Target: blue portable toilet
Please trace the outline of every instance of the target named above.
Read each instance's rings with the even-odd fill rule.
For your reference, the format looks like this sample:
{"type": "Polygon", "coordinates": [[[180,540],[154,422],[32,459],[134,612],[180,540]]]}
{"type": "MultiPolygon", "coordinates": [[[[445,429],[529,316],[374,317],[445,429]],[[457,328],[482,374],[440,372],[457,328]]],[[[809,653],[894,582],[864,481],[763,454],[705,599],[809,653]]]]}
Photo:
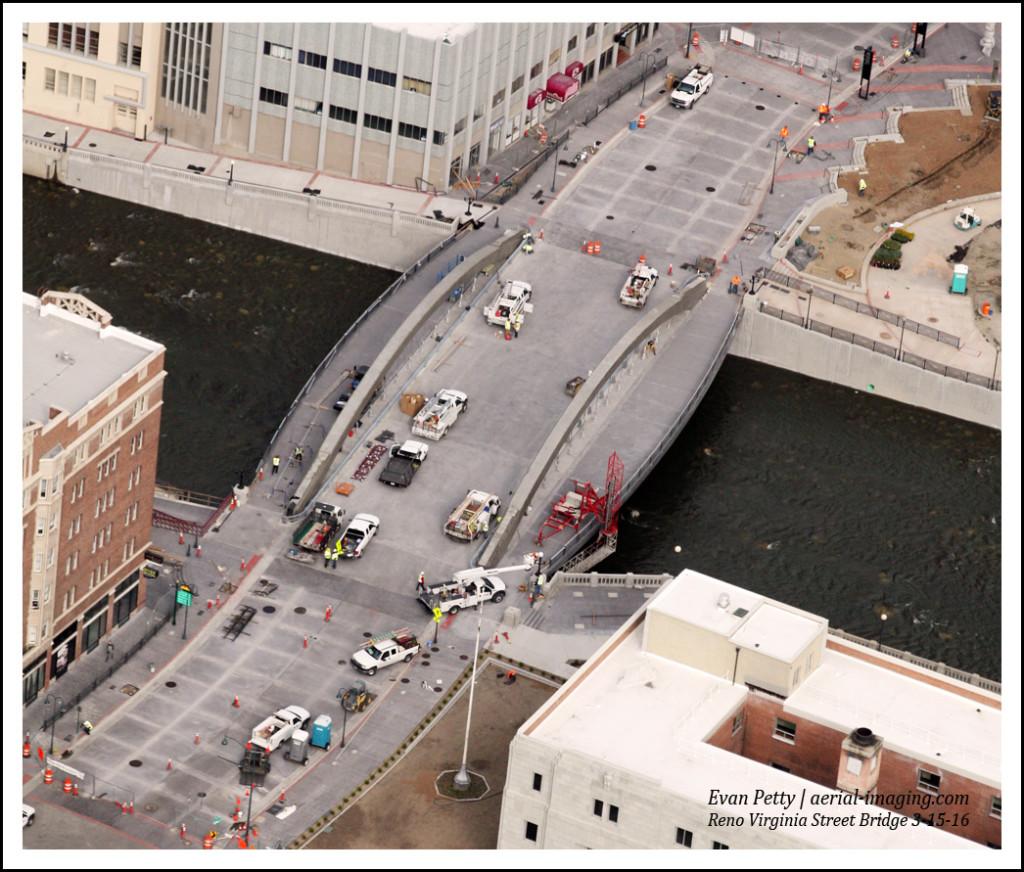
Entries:
{"type": "Polygon", "coordinates": [[[967,294],[967,286],[968,266],[962,264],[958,264],[954,266],[952,282],[950,288],[950,293],[959,294],[967,294]]]}
{"type": "Polygon", "coordinates": [[[331,742],[331,734],[332,720],[330,716],[326,714],[322,714],[315,719],[312,726],[312,734],[309,742],[311,746],[328,749],[331,742]]]}

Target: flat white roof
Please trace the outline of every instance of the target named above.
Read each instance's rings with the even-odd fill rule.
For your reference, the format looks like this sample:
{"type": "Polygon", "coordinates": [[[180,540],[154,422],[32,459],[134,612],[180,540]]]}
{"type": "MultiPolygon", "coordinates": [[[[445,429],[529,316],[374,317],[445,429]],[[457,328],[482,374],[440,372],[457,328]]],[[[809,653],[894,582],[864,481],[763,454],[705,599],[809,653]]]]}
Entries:
{"type": "Polygon", "coordinates": [[[1001,785],[1001,710],[852,656],[826,648],[822,663],[785,702],[784,710],[843,731],[866,726],[883,738],[884,747],[923,761],[932,761],[937,769],[954,772],[994,787],[1001,785]]]}
{"type": "Polygon", "coordinates": [[[122,376],[163,347],[159,344],[117,327],[102,328],[98,323],[50,304],[42,306],[38,297],[23,293],[23,427],[32,421],[47,424],[50,407],[57,407],[73,415],[119,380],[122,376]]]}
{"type": "Polygon", "coordinates": [[[477,23],[439,23],[423,22],[411,23],[389,22],[375,22],[372,26],[384,29],[396,31],[406,30],[411,37],[431,40],[442,39],[447,35],[451,43],[461,39],[473,32],[477,27],[477,23]]]}
{"type": "Polygon", "coordinates": [[[663,613],[668,616],[694,625],[728,638],[743,624],[747,617],[765,602],[765,598],[752,592],[704,574],[688,569],[662,589],[658,596],[649,605],[649,611],[663,613]]]}
{"type": "Polygon", "coordinates": [[[736,644],[782,661],[791,662],[822,632],[822,623],[766,602],[759,606],[730,638],[736,644]]]}
{"type": "MultiPolygon", "coordinates": [[[[643,625],[624,635],[616,635],[592,658],[593,668],[585,667],[520,729],[532,738],[569,753],[579,753],[652,780],[664,790],[706,807],[712,791],[747,794],[749,802],[738,807],[716,806],[723,814],[760,812],[768,816],[780,814],[779,806],[754,803],[755,790],[806,794],[805,814],[810,817],[816,809],[845,814],[866,811],[895,814],[863,803],[846,806],[811,805],[812,797],[840,793],[706,743],[705,739],[738,705],[748,690],[688,666],[645,652],[642,648],[643,625]]],[[[872,848],[978,848],[974,843],[932,827],[901,828],[808,825],[779,827],[780,831],[811,846],[864,849],[866,832],[872,848]]]]}

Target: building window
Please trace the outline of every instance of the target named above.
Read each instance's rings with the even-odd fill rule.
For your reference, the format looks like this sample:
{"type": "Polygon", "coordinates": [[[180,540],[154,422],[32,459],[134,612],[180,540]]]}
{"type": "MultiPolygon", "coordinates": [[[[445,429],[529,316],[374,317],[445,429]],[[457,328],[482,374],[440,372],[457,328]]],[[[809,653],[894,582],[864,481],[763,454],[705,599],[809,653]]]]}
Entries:
{"type": "Polygon", "coordinates": [[[677,827],[675,840],[677,844],[687,848],[692,848],[693,833],[691,831],[677,827]]]}
{"type": "Polygon", "coordinates": [[[298,53],[298,63],[317,68],[326,70],[327,64],[327,56],[303,50],[300,49],[298,53]]]}
{"type": "Polygon", "coordinates": [[[771,768],[785,772],[791,772],[790,768],[775,762],[770,763],[771,768]]]}
{"type": "Polygon", "coordinates": [[[68,50],[70,50],[72,46],[72,26],[66,23],[61,23],[61,48],[68,50]]]}
{"type": "Polygon", "coordinates": [[[403,122],[399,122],[398,132],[400,137],[412,139],[420,141],[425,141],[427,137],[427,129],[425,128],[403,122]]]}
{"type": "Polygon", "coordinates": [[[514,94],[521,90],[523,86],[524,82],[524,76],[520,75],[513,81],[511,89],[511,93],[514,94]]]}
{"type": "Polygon", "coordinates": [[[593,814],[599,817],[603,817],[603,801],[595,799],[593,807],[593,814]]]}
{"type": "Polygon", "coordinates": [[[1001,820],[1001,796],[992,797],[990,815],[995,818],[1001,820]]]}
{"type": "Polygon", "coordinates": [[[68,96],[69,82],[69,73],[61,71],[58,75],[58,84],[57,93],[64,96],[68,96]]]}
{"type": "Polygon", "coordinates": [[[288,95],[289,94],[260,86],[259,100],[274,105],[285,107],[288,105],[288,95]]]}
{"type": "Polygon", "coordinates": [[[482,103],[474,108],[473,117],[474,122],[484,116],[484,106],[482,103]]]}
{"type": "Polygon", "coordinates": [[[335,58],[333,62],[333,72],[340,74],[360,78],[362,73],[362,65],[335,58]]]}
{"type": "Polygon", "coordinates": [[[576,47],[578,43],[578,35],[573,35],[575,36],[571,37],[567,44],[567,53],[573,51],[576,47]]]}
{"type": "MultiPolygon", "coordinates": [[[[131,48],[131,61],[130,65],[134,67],[141,67],[141,45],[133,45],[131,48]]],[[[119,44],[119,63],[126,66],[129,65],[128,56],[129,45],[123,42],[119,44]]]]}
{"type": "Polygon", "coordinates": [[[538,62],[532,66],[530,72],[530,78],[531,80],[535,78],[540,74],[543,67],[543,62],[538,62]]]}
{"type": "Polygon", "coordinates": [[[456,124],[453,130],[453,135],[457,135],[462,132],[465,128],[467,121],[468,120],[464,117],[455,123],[456,124]]]}
{"type": "Polygon", "coordinates": [[[44,72],[45,76],[45,90],[50,91],[55,91],[56,87],[56,70],[52,68],[45,68],[44,72]]]}
{"type": "Polygon", "coordinates": [[[585,33],[585,37],[589,38],[595,35],[596,29],[596,23],[592,23],[588,25],[585,33]]]}
{"type": "Polygon", "coordinates": [[[504,101],[505,97],[505,89],[502,89],[495,93],[492,99],[492,108],[498,106],[504,101]]]}
{"type": "Polygon", "coordinates": [[[368,81],[370,81],[389,86],[395,86],[397,82],[397,75],[394,73],[370,67],[368,67],[367,74],[368,81]]]}
{"type": "Polygon", "coordinates": [[[434,145],[442,146],[446,142],[447,134],[441,131],[437,131],[435,130],[432,137],[434,145]]]}
{"type": "MultiPolygon", "coordinates": [[[[207,110],[210,58],[212,46],[212,23],[165,23],[164,48],[160,96],[184,109],[203,113],[207,110]]],[[[145,375],[140,372],[140,381],[145,375]]]]}
{"type": "Polygon", "coordinates": [[[329,117],[335,120],[341,121],[352,124],[356,124],[358,116],[356,110],[350,109],[346,107],[342,107],[331,105],[329,108],[329,117]]]}
{"type": "Polygon", "coordinates": [[[86,33],[84,28],[76,25],[75,28],[75,51],[84,54],[86,45],[86,33]]]}
{"type": "Polygon", "coordinates": [[[96,79],[86,78],[84,81],[84,92],[83,97],[85,101],[91,102],[95,102],[96,79]]]}
{"type": "Polygon", "coordinates": [[[93,650],[98,646],[100,638],[106,633],[107,614],[103,610],[97,618],[87,625],[83,632],[83,651],[88,652],[93,650]]]}
{"type": "Polygon", "coordinates": [[[533,778],[533,783],[532,788],[536,791],[540,791],[542,783],[542,775],[539,773],[534,773],[533,778]]]}
{"type": "Polygon", "coordinates": [[[403,90],[412,91],[424,95],[429,96],[431,92],[431,83],[426,81],[411,77],[405,76],[403,79],[403,90]]]}
{"type": "Polygon", "coordinates": [[[368,128],[381,131],[386,133],[390,133],[392,129],[392,121],[391,119],[369,114],[365,114],[363,120],[363,125],[368,128]]]}
{"type": "Polygon", "coordinates": [[[612,62],[615,48],[613,46],[608,48],[605,52],[601,54],[599,64],[599,72],[605,70],[612,62]]]}
{"type": "Polygon", "coordinates": [[[795,723],[780,718],[776,718],[775,727],[773,737],[791,743],[795,743],[797,727],[795,723]]]}
{"type": "Polygon", "coordinates": [[[49,28],[47,45],[50,47],[56,47],[58,43],[59,30],[60,26],[59,23],[49,23],[49,28]]]}
{"type": "Polygon", "coordinates": [[[717,841],[713,841],[712,846],[713,850],[727,850],[730,848],[727,844],[717,841]]]}
{"type": "Polygon", "coordinates": [[[93,57],[97,57],[98,53],[99,31],[92,29],[89,32],[88,54],[93,57]]]}
{"type": "Polygon", "coordinates": [[[294,107],[296,110],[318,115],[322,113],[323,102],[300,97],[294,97],[294,107]]]}
{"type": "Polygon", "coordinates": [[[618,823],[619,813],[619,806],[610,803],[609,808],[609,821],[614,823],[618,823]]]}
{"type": "Polygon", "coordinates": [[[548,63],[549,61],[549,66],[553,65],[557,63],[561,56],[561,48],[556,48],[558,49],[553,50],[549,56],[548,63]]]}
{"type": "Polygon", "coordinates": [[[292,59],[292,49],[291,47],[266,41],[264,43],[264,54],[276,58],[289,61],[292,59]]]}
{"type": "Polygon", "coordinates": [[[82,95],[82,76],[72,74],[70,82],[70,89],[69,96],[80,100],[82,95]]]}
{"type": "Polygon", "coordinates": [[[535,823],[527,821],[525,831],[525,838],[530,841],[536,842],[538,837],[538,825],[535,823]]]}
{"type": "Polygon", "coordinates": [[[938,774],[922,769],[918,769],[918,782],[917,786],[919,790],[933,794],[938,794],[942,777],[938,774]]]}

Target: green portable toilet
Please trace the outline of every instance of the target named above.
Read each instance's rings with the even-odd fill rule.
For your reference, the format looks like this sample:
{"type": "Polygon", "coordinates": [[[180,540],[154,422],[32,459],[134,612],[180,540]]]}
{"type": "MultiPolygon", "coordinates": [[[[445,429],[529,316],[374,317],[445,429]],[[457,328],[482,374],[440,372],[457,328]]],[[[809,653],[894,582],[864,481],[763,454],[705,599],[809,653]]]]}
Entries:
{"type": "Polygon", "coordinates": [[[959,294],[966,294],[967,290],[967,285],[968,267],[962,264],[954,265],[953,277],[950,289],[950,293],[959,294]]]}

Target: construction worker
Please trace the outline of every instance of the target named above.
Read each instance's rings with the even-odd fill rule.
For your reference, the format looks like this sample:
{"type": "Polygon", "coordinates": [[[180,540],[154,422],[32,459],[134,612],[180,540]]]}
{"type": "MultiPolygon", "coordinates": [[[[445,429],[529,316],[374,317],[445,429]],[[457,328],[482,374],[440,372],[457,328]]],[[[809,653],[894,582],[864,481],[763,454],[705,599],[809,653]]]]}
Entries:
{"type": "Polygon", "coordinates": [[[328,568],[331,564],[332,554],[332,550],[329,544],[325,547],[324,552],[325,568],[328,568]]]}
{"type": "Polygon", "coordinates": [[[787,143],[789,132],[788,126],[783,126],[780,131],[780,138],[782,147],[784,152],[786,151],[788,143],[787,143]]]}
{"type": "Polygon", "coordinates": [[[815,140],[813,136],[808,136],[807,143],[807,155],[810,156],[813,154],[815,145],[815,140]]]}
{"type": "Polygon", "coordinates": [[[734,294],[739,294],[742,281],[741,277],[739,275],[735,275],[730,279],[730,284],[729,293],[734,294]]]}
{"type": "Polygon", "coordinates": [[[506,341],[511,338],[512,322],[510,317],[507,315],[504,324],[504,337],[506,341]]]}
{"type": "Polygon", "coordinates": [[[489,531],[489,528],[491,505],[489,504],[484,507],[479,519],[479,530],[486,535],[489,531]]]}
{"type": "Polygon", "coordinates": [[[330,562],[330,566],[333,571],[336,567],[339,559],[341,555],[339,551],[336,549],[331,552],[330,562]]]}
{"type": "Polygon", "coordinates": [[[517,314],[513,320],[513,333],[516,338],[518,338],[519,333],[522,328],[524,319],[521,312],[517,314]]]}
{"type": "Polygon", "coordinates": [[[533,254],[533,236],[529,233],[525,233],[523,239],[523,251],[528,254],[533,254]]]}
{"type": "Polygon", "coordinates": [[[860,178],[858,182],[858,193],[860,197],[864,196],[867,186],[866,180],[864,178],[860,178]]]}
{"type": "Polygon", "coordinates": [[[297,445],[294,450],[293,456],[297,464],[300,466],[302,465],[303,455],[303,450],[301,445],[297,445]]]}
{"type": "Polygon", "coordinates": [[[829,116],[830,108],[827,104],[820,104],[818,109],[819,115],[819,122],[823,123],[827,122],[829,116]]]}
{"type": "Polygon", "coordinates": [[[425,580],[425,573],[421,571],[418,577],[417,582],[417,593],[426,592],[427,587],[425,580]]]}
{"type": "Polygon", "coordinates": [[[279,455],[275,454],[272,459],[272,474],[277,474],[279,470],[281,459],[279,455]]]}

